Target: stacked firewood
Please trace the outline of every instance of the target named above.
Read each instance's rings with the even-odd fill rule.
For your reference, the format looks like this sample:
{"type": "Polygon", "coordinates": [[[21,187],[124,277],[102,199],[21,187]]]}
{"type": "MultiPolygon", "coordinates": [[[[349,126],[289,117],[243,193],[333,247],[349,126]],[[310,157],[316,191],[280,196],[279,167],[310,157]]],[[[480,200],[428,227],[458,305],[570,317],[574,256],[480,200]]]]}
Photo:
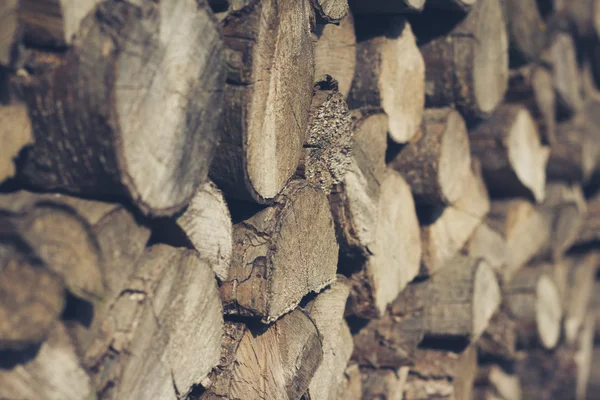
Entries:
{"type": "Polygon", "coordinates": [[[600,0],[115,0],[5,0],[0,3],[0,399],[187,399],[351,400],[356,399],[585,399],[592,368],[600,301],[593,298],[600,259],[600,0]]]}

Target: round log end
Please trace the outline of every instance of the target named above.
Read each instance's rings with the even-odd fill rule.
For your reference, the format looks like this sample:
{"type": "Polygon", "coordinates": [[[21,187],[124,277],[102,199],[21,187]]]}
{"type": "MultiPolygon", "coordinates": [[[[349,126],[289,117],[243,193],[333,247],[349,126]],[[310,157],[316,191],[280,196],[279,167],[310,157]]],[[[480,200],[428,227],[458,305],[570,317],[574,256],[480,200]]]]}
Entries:
{"type": "Polygon", "coordinates": [[[463,119],[458,112],[452,111],[449,115],[445,129],[446,133],[442,136],[441,151],[439,162],[438,184],[441,189],[442,195],[448,204],[452,204],[462,197],[465,188],[471,173],[471,160],[469,142],[466,125],[463,119]]]}
{"type": "Polygon", "coordinates": [[[536,286],[536,320],[539,338],[541,343],[545,348],[550,349],[554,348],[557,344],[560,337],[561,329],[562,307],[560,294],[556,285],[552,279],[546,275],[542,275],[539,279],[536,286]]]}
{"type": "Polygon", "coordinates": [[[489,265],[486,261],[480,260],[474,275],[473,294],[473,325],[472,340],[475,340],[483,333],[496,310],[497,310],[501,300],[501,293],[499,284],[493,269],[489,265]]]}

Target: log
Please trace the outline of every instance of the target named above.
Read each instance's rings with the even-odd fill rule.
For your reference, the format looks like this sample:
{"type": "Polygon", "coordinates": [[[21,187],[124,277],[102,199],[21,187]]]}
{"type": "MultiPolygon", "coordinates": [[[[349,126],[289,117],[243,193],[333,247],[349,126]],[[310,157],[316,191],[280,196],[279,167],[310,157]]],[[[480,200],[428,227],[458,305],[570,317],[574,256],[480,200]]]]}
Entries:
{"type": "Polygon", "coordinates": [[[297,309],[278,320],[266,329],[260,328],[254,331],[241,323],[227,322],[225,326],[220,363],[206,382],[206,391],[199,397],[203,400],[212,400],[225,398],[254,400],[263,399],[284,400],[300,398],[309,386],[311,380],[322,359],[322,341],[314,322],[301,310],[297,309]]]}
{"type": "Polygon", "coordinates": [[[373,0],[369,1],[361,0],[348,0],[353,14],[358,15],[394,15],[422,11],[425,5],[426,0],[394,0],[390,1],[386,0],[373,0]]]}
{"type": "Polygon", "coordinates": [[[577,368],[576,395],[576,400],[586,400],[588,394],[593,395],[595,392],[589,389],[593,357],[594,345],[594,339],[595,327],[597,323],[596,316],[592,314],[586,317],[582,330],[579,335],[579,339],[577,345],[577,352],[575,356],[575,361],[577,368]]]}
{"type": "Polygon", "coordinates": [[[362,384],[363,390],[362,399],[367,400],[375,400],[379,399],[394,400],[402,400],[406,383],[408,378],[409,367],[403,367],[397,370],[392,370],[386,369],[376,370],[362,369],[362,384]]]}
{"type": "Polygon", "coordinates": [[[297,174],[328,194],[333,186],[341,182],[349,167],[352,147],[353,123],[350,112],[342,94],[338,90],[338,83],[331,76],[326,75],[315,84],[308,123],[308,130],[302,155],[300,159],[297,174]]]}
{"type": "Polygon", "coordinates": [[[346,369],[344,375],[344,379],[339,389],[337,397],[333,397],[333,399],[342,400],[362,400],[362,396],[363,392],[362,387],[362,377],[358,365],[354,364],[350,364],[346,369]]]}
{"type": "Polygon", "coordinates": [[[487,221],[490,228],[499,233],[506,240],[507,252],[507,261],[502,280],[506,282],[510,281],[514,275],[542,249],[549,239],[549,227],[546,219],[534,205],[524,199],[511,199],[513,200],[493,201],[487,221]]]}
{"type": "Polygon", "coordinates": [[[97,393],[106,399],[133,399],[185,397],[206,379],[211,371],[219,362],[221,337],[223,324],[222,310],[213,270],[195,251],[162,245],[155,245],[146,251],[128,283],[115,302],[94,345],[96,352],[89,360],[88,368],[92,371],[97,393]]]}
{"type": "Polygon", "coordinates": [[[597,0],[571,0],[560,2],[561,11],[563,15],[572,25],[576,34],[581,38],[596,38],[600,33],[600,5],[597,0]]]}
{"type": "Polygon", "coordinates": [[[580,73],[577,64],[575,43],[570,35],[562,32],[557,32],[550,40],[550,45],[544,57],[552,66],[554,87],[556,95],[557,112],[558,118],[567,118],[577,113],[582,108],[583,104],[581,93],[580,73]]]}
{"type": "Polygon", "coordinates": [[[542,146],[539,133],[531,114],[523,107],[515,105],[503,105],[498,107],[491,117],[469,132],[472,154],[480,159],[486,183],[492,196],[525,196],[533,199],[537,202],[543,201],[545,194],[545,173],[549,152],[549,148],[542,146]]]}
{"type": "Polygon", "coordinates": [[[567,269],[567,289],[565,299],[565,316],[564,320],[565,332],[565,337],[567,345],[574,345],[579,337],[589,312],[595,287],[594,285],[597,271],[600,264],[600,252],[593,251],[584,255],[576,256],[578,255],[571,256],[566,259],[567,269]]]}
{"type": "MultiPolygon", "coordinates": [[[[354,20],[350,12],[341,22],[339,25],[329,24],[322,26],[322,31],[315,45],[315,77],[319,77],[325,75],[331,75],[334,79],[338,81],[338,88],[340,93],[347,97],[353,80],[356,66],[356,38],[354,30],[354,20]]],[[[319,24],[316,31],[319,32],[319,24]]]]}
{"type": "Polygon", "coordinates": [[[167,0],[159,5],[104,2],[82,19],[71,47],[64,53],[40,53],[26,66],[33,74],[23,74],[19,80],[31,116],[35,145],[26,152],[19,175],[22,181],[34,187],[104,198],[127,197],[146,214],[158,216],[171,215],[184,207],[206,177],[220,126],[224,75],[221,65],[222,53],[221,36],[205,2],[167,0]]]}
{"type": "Polygon", "coordinates": [[[1,363],[0,374],[0,398],[7,399],[36,399],[42,397],[48,400],[77,400],[95,398],[94,390],[89,375],[81,365],[65,328],[62,324],[57,323],[52,330],[47,340],[42,343],[39,349],[21,352],[0,354],[1,363]]]}
{"type": "Polygon", "coordinates": [[[517,362],[515,370],[521,383],[522,395],[522,399],[567,399],[572,400],[576,399],[577,371],[575,360],[575,351],[572,349],[561,347],[553,352],[549,352],[542,349],[533,349],[524,354],[522,358],[517,362]]]}
{"type": "Polygon", "coordinates": [[[400,172],[410,186],[417,203],[432,206],[443,206],[453,204],[462,197],[471,171],[471,162],[467,129],[464,121],[459,113],[449,108],[442,109],[427,109],[424,114],[419,137],[407,144],[389,164],[393,168],[400,172]]]}
{"type": "Polygon", "coordinates": [[[515,103],[521,105],[526,108],[534,119],[544,145],[553,145],[556,141],[556,96],[554,91],[552,73],[544,65],[531,64],[520,68],[511,70],[509,77],[509,84],[505,99],[508,103],[515,103]]]}
{"type": "Polygon", "coordinates": [[[503,400],[521,400],[521,389],[519,380],[517,376],[505,372],[499,365],[487,365],[479,366],[474,384],[475,385],[474,392],[475,393],[474,400],[490,400],[494,399],[503,400]]]}
{"type": "Polygon", "coordinates": [[[405,315],[420,309],[422,313],[422,321],[425,339],[452,339],[457,341],[474,342],[481,336],[500,304],[501,296],[499,284],[491,267],[483,259],[474,259],[461,255],[457,255],[443,268],[427,280],[409,285],[395,301],[391,306],[391,314],[396,315],[405,315]]]}
{"type": "Polygon", "coordinates": [[[310,22],[314,14],[309,0],[286,1],[282,7],[275,0],[249,1],[238,10],[229,13],[221,22],[226,47],[227,83],[225,87],[224,128],[211,170],[211,177],[227,195],[260,203],[269,203],[279,194],[297,167],[305,137],[314,77],[314,49],[310,29],[310,22]]]}
{"type": "Polygon", "coordinates": [[[510,43],[509,47],[510,53],[510,62],[511,66],[516,66],[521,65],[538,60],[546,43],[546,26],[541,16],[535,0],[502,0],[503,9],[510,43]]]}
{"type": "Polygon", "coordinates": [[[326,400],[334,398],[343,380],[343,375],[353,350],[352,336],[346,323],[343,318],[345,305],[350,289],[349,285],[339,278],[330,288],[326,289],[310,302],[304,308],[315,324],[322,338],[323,346],[323,360],[315,372],[308,388],[308,399],[313,400],[326,400]]]}
{"type": "Polygon", "coordinates": [[[544,268],[533,266],[528,266],[517,273],[512,280],[504,285],[503,292],[509,314],[517,323],[517,344],[521,347],[529,347],[539,344],[542,348],[551,349],[557,345],[560,337],[562,312],[560,293],[549,272],[544,268]]]}
{"type": "Polygon", "coordinates": [[[3,2],[0,6],[0,67],[12,67],[18,54],[22,33],[19,22],[19,15],[18,11],[19,7],[19,0],[8,0],[3,2]]]}
{"type": "Polygon", "coordinates": [[[587,212],[583,221],[576,240],[576,245],[582,245],[600,240],[600,193],[595,195],[587,201],[587,212]]]}
{"type": "Polygon", "coordinates": [[[441,107],[452,106],[458,109],[466,118],[488,116],[503,99],[508,83],[508,39],[501,6],[498,0],[476,2],[468,15],[445,36],[428,42],[420,47],[426,66],[426,103],[428,107],[441,107]]]}
{"type": "Polygon", "coordinates": [[[474,381],[477,370],[477,352],[472,345],[459,354],[447,351],[433,350],[419,350],[418,361],[415,366],[411,367],[405,389],[404,400],[446,399],[470,400],[474,381]]]}
{"type": "Polygon", "coordinates": [[[294,180],[289,183],[275,200],[273,205],[255,214],[248,219],[233,226],[233,250],[231,267],[227,279],[223,281],[220,289],[225,313],[261,318],[264,323],[270,323],[296,307],[302,298],[309,293],[318,292],[335,280],[336,267],[338,259],[338,247],[335,241],[334,225],[326,195],[303,180],[294,180]]]}
{"type": "Polygon", "coordinates": [[[508,249],[506,239],[498,232],[492,229],[488,224],[484,222],[476,228],[473,234],[463,248],[463,253],[474,258],[483,258],[494,270],[499,277],[502,277],[506,265],[508,261],[508,249]]]}
{"type": "Polygon", "coordinates": [[[516,322],[512,319],[504,303],[493,316],[484,332],[477,342],[477,347],[480,358],[487,360],[491,360],[503,362],[511,362],[515,360],[517,355],[516,351],[517,335],[516,330],[517,326],[516,322]]]}
{"type": "Polygon", "coordinates": [[[105,279],[104,261],[97,240],[94,236],[90,226],[75,210],[66,203],[59,200],[52,200],[30,192],[19,191],[0,195],[0,211],[14,227],[14,233],[25,242],[45,264],[49,270],[58,275],[72,294],[81,299],[92,302],[102,299],[105,289],[105,279]]]}
{"type": "Polygon", "coordinates": [[[33,143],[30,120],[27,113],[27,109],[23,103],[15,102],[11,104],[0,104],[0,142],[3,143],[3,150],[0,159],[0,183],[9,178],[13,177],[16,172],[15,160],[23,148],[33,143]]]}
{"type": "Polygon", "coordinates": [[[350,279],[352,289],[347,307],[347,314],[367,318],[376,318],[382,316],[385,312],[387,305],[393,301],[398,295],[418,274],[421,254],[421,243],[419,239],[419,226],[412,195],[409,187],[399,173],[388,168],[382,178],[377,208],[377,220],[374,228],[372,245],[368,247],[369,253],[361,269],[351,274],[350,279]]]}
{"type": "Polygon", "coordinates": [[[340,24],[343,19],[348,15],[349,11],[348,0],[312,0],[312,4],[315,9],[317,13],[317,18],[330,24],[340,24]]]}
{"type": "Polygon", "coordinates": [[[393,17],[381,19],[365,18],[355,20],[357,34],[356,55],[356,69],[354,79],[347,99],[349,107],[353,109],[364,107],[381,108],[388,116],[390,138],[397,143],[405,143],[415,136],[420,125],[424,109],[425,73],[425,64],[417,46],[410,24],[404,18],[393,17]]]}
{"type": "Polygon", "coordinates": [[[55,273],[48,269],[44,263],[25,242],[16,235],[8,219],[0,216],[0,352],[9,350],[19,351],[40,343],[47,338],[55,327],[65,306],[65,290],[63,280],[55,273]]]}
{"type": "Polygon", "coordinates": [[[486,187],[481,176],[479,163],[473,162],[473,171],[469,177],[462,197],[452,205],[441,210],[437,209],[430,210],[421,221],[421,233],[422,249],[421,267],[419,273],[422,277],[434,274],[446,264],[463,247],[474,231],[481,223],[490,209],[490,203],[486,187]]]}

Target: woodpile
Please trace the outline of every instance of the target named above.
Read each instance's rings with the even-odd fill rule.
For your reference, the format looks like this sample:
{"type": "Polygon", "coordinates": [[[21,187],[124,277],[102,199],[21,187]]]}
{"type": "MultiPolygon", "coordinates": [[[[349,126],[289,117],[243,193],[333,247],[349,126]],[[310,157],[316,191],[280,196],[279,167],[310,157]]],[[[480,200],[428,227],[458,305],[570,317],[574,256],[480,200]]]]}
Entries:
{"type": "Polygon", "coordinates": [[[76,1],[7,0],[0,3],[0,400],[150,399],[229,400],[442,400],[592,399],[600,389],[600,221],[600,2],[593,0],[239,0],[76,1]]]}

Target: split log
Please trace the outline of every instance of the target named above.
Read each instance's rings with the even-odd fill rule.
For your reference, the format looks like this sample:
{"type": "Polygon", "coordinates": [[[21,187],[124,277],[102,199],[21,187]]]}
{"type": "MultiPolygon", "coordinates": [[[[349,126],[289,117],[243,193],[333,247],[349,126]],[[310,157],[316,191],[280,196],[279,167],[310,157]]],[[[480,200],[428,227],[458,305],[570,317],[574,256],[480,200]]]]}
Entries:
{"type": "MultiPolygon", "coordinates": [[[[409,23],[405,19],[398,17],[381,19],[365,18],[355,20],[358,39],[356,47],[356,69],[354,79],[347,99],[349,107],[353,109],[364,107],[381,108],[388,116],[390,138],[397,143],[405,143],[415,136],[420,125],[424,109],[425,73],[425,65],[409,23]]],[[[373,4],[372,0],[364,4],[373,4]]]]}
{"type": "Polygon", "coordinates": [[[18,0],[5,0],[0,6],[0,67],[13,67],[20,45],[22,33],[19,22],[19,16],[18,12],[20,1],[18,0]]]}
{"type": "Polygon", "coordinates": [[[170,215],[184,207],[206,177],[220,125],[224,75],[221,65],[222,39],[206,2],[166,0],[156,4],[145,3],[138,5],[126,2],[104,2],[82,19],[73,44],[66,53],[41,53],[28,63],[33,75],[24,74],[19,80],[32,121],[35,144],[24,156],[20,177],[26,183],[39,188],[103,197],[128,197],[147,215],[170,215]],[[38,72],[36,64],[50,62],[38,72]]]}
{"type": "Polygon", "coordinates": [[[338,392],[337,397],[333,397],[333,399],[342,400],[363,400],[362,396],[363,392],[362,387],[362,378],[359,367],[355,364],[350,364],[346,369],[344,375],[344,379],[342,383],[338,392]]]}
{"type": "Polygon", "coordinates": [[[48,268],[35,254],[12,230],[10,220],[0,216],[0,352],[8,350],[18,351],[40,343],[46,339],[55,326],[63,310],[65,303],[65,291],[63,280],[48,268]]]}
{"type": "Polygon", "coordinates": [[[558,32],[551,38],[550,45],[544,57],[552,66],[554,87],[556,95],[557,113],[560,118],[570,117],[578,112],[582,108],[583,104],[581,93],[581,83],[579,70],[577,64],[575,43],[569,34],[562,32],[558,32]]]}
{"type": "Polygon", "coordinates": [[[464,253],[474,258],[484,258],[494,270],[498,276],[502,276],[508,260],[508,249],[506,239],[498,232],[493,230],[488,224],[484,222],[476,228],[473,234],[468,241],[463,249],[464,253]]]}
{"type": "Polygon", "coordinates": [[[458,341],[474,342],[479,338],[486,328],[490,320],[500,304],[501,297],[499,284],[491,267],[483,260],[457,255],[443,268],[427,280],[409,285],[393,303],[390,310],[393,315],[405,315],[421,309],[422,314],[424,335],[426,339],[454,339],[458,341]]]}
{"type": "Polygon", "coordinates": [[[510,281],[515,273],[534,257],[546,244],[550,235],[548,223],[541,212],[530,202],[520,199],[511,199],[513,200],[493,201],[487,221],[488,225],[505,239],[507,248],[507,261],[503,276],[503,281],[510,281]]]}
{"type": "Polygon", "coordinates": [[[505,305],[501,305],[500,309],[494,314],[484,332],[477,342],[477,347],[480,357],[486,360],[503,361],[514,361],[516,358],[516,346],[517,340],[516,323],[511,317],[505,305]]]}
{"type": "Polygon", "coordinates": [[[576,240],[576,244],[580,245],[593,242],[600,240],[600,193],[587,200],[587,213],[584,219],[576,240]]]}
{"type": "Polygon", "coordinates": [[[569,348],[561,347],[552,353],[542,349],[533,349],[524,354],[522,358],[516,363],[516,373],[519,377],[521,383],[522,399],[537,399],[550,400],[557,399],[576,400],[577,371],[575,360],[575,350],[569,348]]]}
{"type": "Polygon", "coordinates": [[[425,276],[433,274],[441,268],[463,247],[474,231],[481,223],[490,208],[490,203],[486,187],[483,181],[478,162],[473,162],[473,171],[469,177],[462,197],[452,205],[441,210],[437,209],[432,210],[422,221],[421,232],[422,252],[420,275],[425,276]]]}
{"type": "Polygon", "coordinates": [[[64,282],[67,289],[73,294],[81,299],[92,302],[102,299],[105,289],[105,278],[104,261],[97,241],[87,221],[66,203],[59,200],[53,200],[40,195],[24,191],[0,195],[0,212],[15,227],[15,232],[40,258],[50,270],[59,276],[64,282]]]}
{"type": "Polygon", "coordinates": [[[328,194],[333,186],[341,182],[349,167],[352,147],[353,123],[347,104],[343,96],[338,90],[338,83],[331,76],[327,75],[315,84],[308,123],[308,130],[302,155],[298,164],[297,174],[328,194]]]}
{"type": "Polygon", "coordinates": [[[546,28],[535,0],[502,0],[504,15],[507,26],[507,30],[510,42],[510,64],[516,66],[537,60],[546,44],[546,28]]]}
{"type": "Polygon", "coordinates": [[[329,24],[340,24],[342,20],[346,17],[349,12],[348,0],[312,0],[313,6],[317,12],[317,17],[329,24]]]}
{"type": "Polygon", "coordinates": [[[538,202],[543,201],[545,195],[546,167],[550,150],[541,144],[540,136],[531,114],[523,107],[516,105],[503,105],[498,107],[491,117],[469,132],[472,154],[480,159],[485,180],[492,196],[522,196],[531,197],[538,202]]]}
{"type": "Polygon", "coordinates": [[[356,65],[356,38],[354,30],[354,20],[350,12],[341,22],[339,26],[334,24],[328,24],[322,27],[322,31],[315,45],[315,77],[319,77],[325,75],[330,75],[338,82],[339,88],[339,92],[345,97],[348,95],[354,76],[356,65]]]}
{"type": "Polygon", "coordinates": [[[600,252],[593,251],[584,255],[568,257],[566,261],[567,265],[567,289],[565,305],[565,317],[564,321],[565,331],[565,337],[567,345],[574,345],[578,339],[583,326],[590,309],[592,298],[594,291],[596,274],[600,265],[600,252]]]}
{"type": "Polygon", "coordinates": [[[129,282],[113,305],[94,346],[95,354],[88,359],[88,368],[92,371],[97,392],[103,399],[133,399],[185,397],[206,378],[219,361],[223,321],[221,305],[213,269],[192,250],[175,248],[164,245],[157,245],[148,249],[138,264],[129,282]]]}
{"type": "Polygon", "coordinates": [[[286,1],[282,4],[273,0],[249,1],[238,11],[229,13],[222,22],[226,50],[227,72],[227,83],[225,87],[224,130],[212,164],[211,177],[227,195],[260,203],[270,203],[281,191],[297,167],[305,137],[310,106],[314,75],[314,48],[309,27],[314,14],[309,0],[286,1]]]}
{"type": "Polygon", "coordinates": [[[533,64],[516,69],[510,71],[508,92],[506,94],[505,100],[510,103],[516,103],[521,105],[526,108],[534,119],[539,133],[542,138],[543,144],[547,145],[554,144],[556,140],[556,96],[554,91],[552,73],[545,66],[533,64]]]}
{"type": "Polygon", "coordinates": [[[474,396],[474,400],[521,400],[521,390],[519,378],[517,376],[506,373],[502,368],[497,365],[485,365],[479,366],[475,380],[474,396]]]}
{"type": "Polygon", "coordinates": [[[381,369],[364,369],[361,371],[362,375],[362,386],[363,388],[362,399],[367,400],[376,400],[380,399],[393,400],[402,400],[409,372],[409,367],[403,367],[397,370],[381,369]]]}
{"type": "Polygon", "coordinates": [[[270,323],[296,307],[302,298],[310,292],[318,292],[335,280],[336,267],[338,259],[338,248],[335,238],[334,225],[326,195],[303,180],[294,180],[289,183],[275,200],[274,204],[233,227],[233,251],[230,271],[220,288],[225,313],[262,318],[263,322],[270,323]]]}
{"type": "Polygon", "coordinates": [[[78,400],[95,398],[94,390],[89,376],[80,363],[66,330],[59,322],[52,330],[49,337],[38,349],[15,353],[0,353],[0,398],[7,399],[36,399],[41,397],[48,400],[78,400]]]}
{"type": "Polygon", "coordinates": [[[353,350],[352,336],[346,323],[343,318],[345,305],[350,288],[343,280],[339,279],[321,293],[312,301],[306,305],[305,310],[314,322],[322,338],[323,346],[323,360],[315,372],[308,388],[308,395],[310,400],[326,400],[335,398],[343,379],[343,375],[353,350]]]}
{"type": "Polygon", "coordinates": [[[300,399],[309,386],[310,382],[322,359],[322,341],[314,322],[301,310],[295,310],[276,321],[274,325],[254,331],[241,323],[227,322],[225,326],[220,363],[205,382],[206,391],[199,397],[204,400],[214,400],[223,398],[256,400],[261,399],[286,400],[300,399]]]}
{"type": "Polygon", "coordinates": [[[520,347],[531,347],[538,343],[545,349],[553,349],[560,339],[562,311],[560,293],[548,270],[537,266],[528,266],[517,273],[512,280],[504,285],[503,290],[504,298],[510,315],[517,323],[517,342],[520,347]]]}
{"type": "Polygon", "coordinates": [[[471,171],[471,162],[469,144],[466,125],[460,114],[452,109],[427,109],[424,114],[419,137],[407,144],[399,153],[389,165],[396,170],[400,172],[410,186],[417,203],[433,206],[443,206],[453,204],[462,197],[471,171]]]}
{"type": "Polygon", "coordinates": [[[353,14],[358,15],[393,15],[414,12],[419,12],[423,10],[426,0],[369,0],[348,0],[353,14]]]}
{"type": "Polygon", "coordinates": [[[508,83],[508,39],[501,6],[498,0],[477,1],[471,11],[448,35],[431,41],[420,47],[426,66],[426,104],[430,107],[438,107],[455,106],[466,118],[488,116],[503,99],[508,83]]]}
{"type": "Polygon", "coordinates": [[[416,366],[411,367],[405,389],[404,400],[447,399],[470,400],[474,381],[477,370],[477,352],[472,345],[459,354],[447,351],[433,350],[419,350],[416,366]]]}
{"type": "Polygon", "coordinates": [[[0,156],[0,183],[6,179],[14,176],[16,172],[16,168],[14,164],[15,160],[24,147],[33,143],[30,120],[27,113],[27,109],[23,103],[16,103],[6,105],[0,104],[0,142],[3,143],[3,150],[0,156]]]}

